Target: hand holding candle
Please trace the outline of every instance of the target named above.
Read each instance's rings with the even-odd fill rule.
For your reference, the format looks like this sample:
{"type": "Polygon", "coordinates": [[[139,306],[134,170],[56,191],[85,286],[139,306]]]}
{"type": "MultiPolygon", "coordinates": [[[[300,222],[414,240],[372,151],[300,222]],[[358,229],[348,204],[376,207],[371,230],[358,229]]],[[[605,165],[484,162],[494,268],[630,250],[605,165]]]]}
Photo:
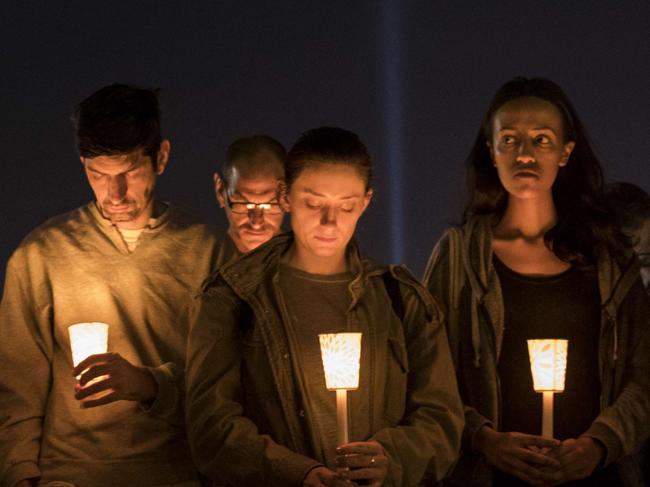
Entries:
{"type": "Polygon", "coordinates": [[[134,365],[117,353],[107,353],[108,324],[103,323],[78,323],[68,327],[70,338],[74,368],[73,373],[79,382],[75,387],[75,399],[82,401],[82,407],[87,408],[99,406],[120,400],[138,401],[148,403],[154,400],[157,394],[157,384],[152,375],[147,368],[134,365]]]}

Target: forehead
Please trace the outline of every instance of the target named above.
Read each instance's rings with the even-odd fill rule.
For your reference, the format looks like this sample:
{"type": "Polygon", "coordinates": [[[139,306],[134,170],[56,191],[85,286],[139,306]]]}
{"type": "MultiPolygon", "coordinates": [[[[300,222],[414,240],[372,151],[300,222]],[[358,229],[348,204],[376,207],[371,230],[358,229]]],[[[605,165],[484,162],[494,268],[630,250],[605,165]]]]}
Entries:
{"type": "Polygon", "coordinates": [[[365,188],[366,184],[364,179],[353,165],[322,162],[316,165],[311,165],[302,170],[293,183],[292,188],[298,191],[307,191],[328,196],[338,197],[361,196],[365,194],[365,188]]]}
{"type": "Polygon", "coordinates": [[[535,97],[523,97],[508,101],[500,107],[495,113],[493,117],[493,127],[495,131],[507,128],[519,128],[523,127],[530,128],[550,128],[556,130],[561,130],[563,125],[563,119],[560,110],[551,102],[535,97]]]}
{"type": "Polygon", "coordinates": [[[116,155],[104,155],[91,158],[83,158],[84,162],[89,169],[106,174],[118,174],[146,164],[151,164],[151,156],[144,156],[142,149],[137,150],[126,154],[116,155]]]}
{"type": "Polygon", "coordinates": [[[272,174],[260,174],[253,176],[249,176],[233,171],[230,192],[245,195],[263,195],[275,193],[280,178],[272,174]]]}

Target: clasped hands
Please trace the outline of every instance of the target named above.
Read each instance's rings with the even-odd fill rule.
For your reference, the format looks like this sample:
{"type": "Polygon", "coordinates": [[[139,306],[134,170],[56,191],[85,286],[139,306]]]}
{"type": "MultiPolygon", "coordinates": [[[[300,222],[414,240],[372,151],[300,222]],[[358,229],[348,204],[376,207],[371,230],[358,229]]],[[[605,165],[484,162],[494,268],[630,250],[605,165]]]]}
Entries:
{"type": "Polygon", "coordinates": [[[314,468],[308,473],[303,482],[303,487],[349,487],[358,485],[356,481],[364,480],[364,485],[375,487],[381,486],[388,472],[389,460],[380,444],[373,440],[364,442],[352,442],[341,446],[337,448],[336,462],[339,467],[337,472],[323,466],[314,468]]]}
{"type": "Polygon", "coordinates": [[[485,425],[476,434],[476,447],[492,465],[533,485],[540,486],[557,485],[589,476],[601,461],[605,453],[604,447],[594,439],[586,436],[562,441],[543,437],[515,432],[498,432],[485,425]]]}
{"type": "Polygon", "coordinates": [[[75,387],[75,399],[82,401],[82,408],[90,408],[107,404],[120,400],[138,401],[144,403],[150,403],[155,399],[157,392],[157,384],[151,373],[144,367],[135,366],[116,352],[91,355],[74,367],[73,375],[79,379],[75,387]]]}

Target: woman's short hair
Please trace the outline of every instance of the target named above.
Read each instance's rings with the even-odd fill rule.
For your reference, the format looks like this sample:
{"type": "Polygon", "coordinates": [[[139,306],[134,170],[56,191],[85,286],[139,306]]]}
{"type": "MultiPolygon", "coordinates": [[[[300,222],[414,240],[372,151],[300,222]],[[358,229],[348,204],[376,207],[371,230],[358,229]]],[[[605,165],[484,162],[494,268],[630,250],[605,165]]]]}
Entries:
{"type": "Polygon", "coordinates": [[[287,155],[287,162],[285,168],[285,178],[288,189],[305,168],[323,164],[341,164],[353,166],[365,182],[366,190],[370,188],[372,176],[372,162],[366,147],[357,135],[350,131],[335,127],[320,127],[304,132],[289,151],[287,155]]]}

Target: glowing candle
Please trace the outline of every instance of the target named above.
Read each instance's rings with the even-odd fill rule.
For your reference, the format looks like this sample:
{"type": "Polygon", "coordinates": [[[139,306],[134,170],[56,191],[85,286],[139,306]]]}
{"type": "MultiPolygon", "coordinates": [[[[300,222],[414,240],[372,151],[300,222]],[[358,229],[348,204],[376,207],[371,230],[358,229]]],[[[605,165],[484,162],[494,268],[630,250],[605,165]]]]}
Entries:
{"type": "Polygon", "coordinates": [[[534,390],[543,394],[542,436],[553,438],[553,393],[564,391],[568,348],[568,340],[562,339],[533,339],[527,340],[533,380],[534,390]]]}
{"type": "Polygon", "coordinates": [[[103,353],[107,353],[108,329],[109,325],[104,323],[96,322],[80,323],[74,324],[68,327],[69,332],[73,363],[75,367],[90,355],[103,353]]]}
{"type": "Polygon", "coordinates": [[[334,334],[320,334],[319,338],[327,390],[336,390],[337,404],[337,445],[342,445],[349,442],[348,431],[347,390],[357,389],[359,382],[359,368],[361,339],[362,333],[338,333],[334,334]]]}

